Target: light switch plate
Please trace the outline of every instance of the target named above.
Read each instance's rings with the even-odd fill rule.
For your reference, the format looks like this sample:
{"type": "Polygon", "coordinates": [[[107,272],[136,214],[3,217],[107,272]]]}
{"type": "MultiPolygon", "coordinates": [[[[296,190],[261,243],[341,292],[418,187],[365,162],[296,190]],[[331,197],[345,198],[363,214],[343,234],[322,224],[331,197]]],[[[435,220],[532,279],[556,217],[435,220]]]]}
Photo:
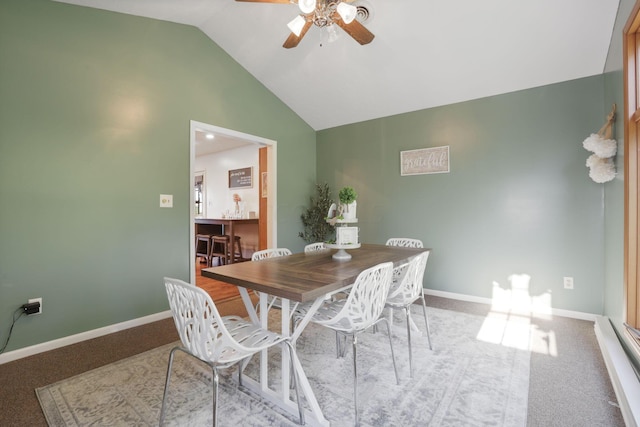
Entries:
{"type": "Polygon", "coordinates": [[[160,197],[160,207],[168,208],[172,208],[173,206],[173,196],[171,195],[161,194],[160,197]]]}

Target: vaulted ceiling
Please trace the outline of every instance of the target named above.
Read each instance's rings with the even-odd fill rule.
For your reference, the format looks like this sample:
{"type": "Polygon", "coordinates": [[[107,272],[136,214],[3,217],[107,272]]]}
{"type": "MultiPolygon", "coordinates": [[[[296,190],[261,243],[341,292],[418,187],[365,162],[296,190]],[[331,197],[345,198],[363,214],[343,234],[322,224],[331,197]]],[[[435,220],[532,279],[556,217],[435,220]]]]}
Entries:
{"type": "Polygon", "coordinates": [[[55,0],[63,2],[196,26],[316,130],[570,80],[600,74],[604,71],[619,0],[357,0],[353,3],[369,12],[369,17],[361,23],[376,36],[370,44],[361,45],[338,27],[338,40],[329,41],[327,29],[313,26],[295,49],[285,49],[281,46],[290,33],[286,25],[299,13],[298,5],[243,2],[231,0],[55,0]]]}

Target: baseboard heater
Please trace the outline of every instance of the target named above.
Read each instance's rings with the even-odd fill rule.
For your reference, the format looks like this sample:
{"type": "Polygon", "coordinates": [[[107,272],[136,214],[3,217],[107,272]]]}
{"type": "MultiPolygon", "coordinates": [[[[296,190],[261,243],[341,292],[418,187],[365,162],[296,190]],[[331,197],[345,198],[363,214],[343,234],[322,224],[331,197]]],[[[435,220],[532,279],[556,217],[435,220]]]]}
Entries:
{"type": "Polygon", "coordinates": [[[596,336],[622,413],[625,423],[627,427],[640,427],[640,380],[624,348],[609,319],[605,317],[600,316],[596,318],[594,326],[596,336]]]}

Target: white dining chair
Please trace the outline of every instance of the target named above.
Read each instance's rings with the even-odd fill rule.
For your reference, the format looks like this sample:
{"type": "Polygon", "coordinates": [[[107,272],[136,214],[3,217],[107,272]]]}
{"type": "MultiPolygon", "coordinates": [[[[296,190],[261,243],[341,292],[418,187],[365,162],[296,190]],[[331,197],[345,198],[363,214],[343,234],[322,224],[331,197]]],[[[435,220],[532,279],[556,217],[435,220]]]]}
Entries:
{"type": "Polygon", "coordinates": [[[325,245],[324,242],[314,242],[316,243],[307,244],[304,248],[304,253],[309,253],[327,250],[328,249],[325,245]]]}
{"type": "MultiPolygon", "coordinates": [[[[251,260],[254,261],[260,261],[266,259],[292,255],[292,251],[287,248],[271,248],[253,252],[251,260]]],[[[280,308],[281,304],[279,302],[278,298],[273,296],[268,296],[267,312],[273,307],[280,308]]],[[[260,311],[259,310],[259,302],[256,306],[256,312],[260,311]]],[[[258,292],[254,291],[255,294],[259,296],[258,292]]]]}
{"type": "MultiPolygon", "coordinates": [[[[282,345],[288,347],[291,360],[296,356],[295,349],[289,338],[262,328],[237,316],[221,316],[208,293],[197,287],[178,279],[164,278],[165,286],[173,317],[182,345],[174,347],[170,353],[160,415],[160,426],[164,423],[173,362],[176,351],[182,351],[202,361],[212,368],[213,376],[213,426],[217,425],[217,408],[219,381],[218,369],[226,369],[238,363],[239,385],[242,386],[242,361],[246,361],[255,354],[276,345],[282,345]]],[[[298,406],[300,424],[304,424],[302,404],[297,386],[298,380],[294,371],[292,378],[298,406]]]]}
{"type": "MultiPolygon", "coordinates": [[[[327,327],[342,335],[352,337],[354,385],[353,391],[355,414],[355,425],[359,426],[358,395],[357,354],[357,339],[358,335],[377,323],[382,322],[386,324],[388,333],[392,359],[397,383],[399,382],[390,328],[387,319],[381,316],[389,289],[391,285],[391,279],[393,263],[386,262],[364,270],[358,275],[346,299],[335,301],[326,301],[311,318],[311,322],[327,327]]],[[[295,318],[297,323],[307,314],[302,310],[296,313],[295,318]]]]}
{"type": "MultiPolygon", "coordinates": [[[[412,248],[424,248],[423,242],[421,240],[413,238],[389,238],[386,243],[387,246],[392,246],[412,248]]],[[[398,268],[394,269],[393,278],[394,283],[398,283],[401,279],[402,269],[398,268]]],[[[415,331],[419,329],[417,327],[410,318],[410,322],[415,331]]],[[[424,288],[422,288],[421,292],[422,296],[422,300],[425,301],[424,288]]],[[[431,342],[429,338],[429,344],[431,349],[431,342]]],[[[427,331],[429,331],[429,328],[427,324],[427,331]]],[[[390,322],[393,320],[390,318],[390,322]]]]}
{"type": "Polygon", "coordinates": [[[253,261],[257,261],[269,258],[285,256],[292,255],[292,251],[287,248],[269,248],[271,249],[266,249],[254,252],[251,259],[253,261]]]}
{"type": "Polygon", "coordinates": [[[413,377],[412,358],[411,329],[412,324],[410,307],[416,300],[421,300],[425,322],[429,347],[432,350],[430,331],[422,285],[425,270],[430,251],[426,251],[419,254],[406,263],[394,268],[394,276],[391,288],[386,300],[385,307],[391,310],[391,316],[394,309],[403,309],[405,313],[405,317],[407,328],[409,355],[410,377],[413,377]]]}
{"type": "Polygon", "coordinates": [[[421,240],[412,238],[389,238],[386,243],[387,246],[407,247],[414,248],[424,248],[423,244],[421,240]]]}

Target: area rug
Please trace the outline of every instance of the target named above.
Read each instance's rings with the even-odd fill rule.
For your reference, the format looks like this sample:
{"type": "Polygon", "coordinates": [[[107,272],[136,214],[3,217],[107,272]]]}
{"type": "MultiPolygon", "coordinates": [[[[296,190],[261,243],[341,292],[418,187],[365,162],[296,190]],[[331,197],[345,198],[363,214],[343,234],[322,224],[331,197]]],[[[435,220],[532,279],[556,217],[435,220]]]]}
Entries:
{"type": "MultiPolygon", "coordinates": [[[[360,334],[358,345],[359,401],[362,426],[526,426],[530,352],[480,341],[476,337],[483,324],[484,317],[428,307],[433,350],[429,350],[426,335],[412,334],[414,370],[413,378],[409,378],[409,361],[403,317],[396,315],[392,332],[401,384],[396,385],[386,333],[380,331],[360,334]]],[[[175,344],[170,344],[35,390],[48,423],[52,426],[156,426],[158,422],[169,352],[175,344]]],[[[351,351],[343,358],[336,358],[334,333],[325,328],[310,323],[297,343],[298,355],[325,416],[333,426],[353,426],[353,376],[351,351]]],[[[175,426],[197,426],[212,425],[211,372],[207,366],[179,351],[175,360],[166,423],[175,426]]],[[[237,369],[222,372],[218,413],[220,426],[296,426],[296,419],[262,402],[258,397],[237,387],[237,369]]],[[[418,328],[425,330],[421,307],[413,307],[412,314],[418,328]]],[[[257,356],[245,370],[252,377],[257,371],[257,356]]],[[[272,369],[279,369],[279,351],[274,351],[272,369]]]]}

